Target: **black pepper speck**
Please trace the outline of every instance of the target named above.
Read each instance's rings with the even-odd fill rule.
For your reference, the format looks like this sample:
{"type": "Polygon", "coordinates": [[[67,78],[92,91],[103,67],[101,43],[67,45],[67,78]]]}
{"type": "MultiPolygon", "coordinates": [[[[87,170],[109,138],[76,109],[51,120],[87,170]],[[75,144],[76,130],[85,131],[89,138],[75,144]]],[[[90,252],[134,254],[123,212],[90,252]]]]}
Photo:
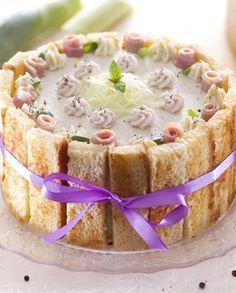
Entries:
{"type": "Polygon", "coordinates": [[[206,285],[205,282],[200,282],[199,284],[199,288],[202,289],[204,289],[206,285]]]}
{"type": "Polygon", "coordinates": [[[25,275],[24,278],[24,279],[27,283],[30,279],[28,275],[25,275]]]}

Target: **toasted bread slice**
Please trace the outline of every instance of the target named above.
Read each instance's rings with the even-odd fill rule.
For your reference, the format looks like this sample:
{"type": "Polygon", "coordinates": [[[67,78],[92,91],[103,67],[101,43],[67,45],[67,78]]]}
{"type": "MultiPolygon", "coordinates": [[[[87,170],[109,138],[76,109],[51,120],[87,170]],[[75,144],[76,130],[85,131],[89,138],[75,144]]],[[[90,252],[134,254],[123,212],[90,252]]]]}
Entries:
{"type": "MultiPolygon", "coordinates": [[[[101,146],[73,141],[69,144],[68,153],[69,158],[68,167],[68,174],[77,178],[85,182],[104,187],[106,187],[106,181],[108,176],[107,171],[107,149],[101,146]]],[[[106,222],[106,213],[105,204],[94,204],[83,218],[67,235],[66,240],[70,243],[92,248],[106,248],[107,242],[106,233],[107,229],[106,222]]],[[[77,214],[85,208],[87,204],[67,204],[67,222],[70,222],[74,217],[77,214]]]]}
{"type": "MultiPolygon", "coordinates": [[[[67,154],[67,140],[64,136],[53,134],[38,128],[31,128],[27,134],[28,160],[28,166],[29,170],[40,176],[44,177],[53,172],[66,172],[67,154]]],[[[41,191],[37,186],[30,184],[29,197],[30,195],[30,225],[37,230],[45,233],[51,232],[59,228],[66,223],[66,219],[65,204],[62,204],[48,200],[44,198],[41,191]]]]}
{"type": "MultiPolygon", "coordinates": [[[[213,167],[213,142],[210,131],[206,125],[200,125],[194,131],[190,131],[184,134],[183,138],[178,141],[184,144],[187,150],[188,156],[186,167],[186,177],[185,181],[190,181],[188,180],[194,179],[210,171],[213,167]]],[[[186,196],[187,204],[189,208],[189,212],[187,216],[184,220],[184,237],[189,238],[194,236],[205,228],[209,226],[210,209],[210,202],[212,195],[212,186],[210,185],[186,196]]]]}
{"type": "Polygon", "coordinates": [[[14,87],[14,72],[10,70],[0,70],[0,93],[6,92],[9,96],[11,96],[13,95],[14,87]]]}
{"type": "MultiPolygon", "coordinates": [[[[149,148],[147,150],[149,162],[149,172],[150,176],[149,180],[150,190],[152,192],[167,188],[173,186],[178,185],[185,182],[186,172],[187,153],[186,148],[184,145],[177,143],[169,143],[171,144],[157,146],[149,148]]],[[[163,241],[168,245],[177,242],[183,238],[183,221],[180,222],[171,227],[163,228],[158,228],[157,232],[163,241]]],[[[150,221],[155,223],[159,223],[161,219],[176,206],[167,207],[165,206],[163,207],[151,208],[149,217],[150,221]]]]}
{"type": "MultiPolygon", "coordinates": [[[[119,146],[109,150],[109,163],[111,178],[111,191],[121,197],[126,198],[132,196],[146,194],[148,191],[148,167],[145,149],[142,144],[136,145],[119,146]]],[[[115,250],[135,250],[148,248],[147,246],[121,213],[116,206],[112,206],[113,220],[113,244],[115,250]]],[[[142,211],[141,212],[144,216],[148,217],[148,210],[142,211]]]]}
{"type": "MultiPolygon", "coordinates": [[[[35,125],[33,120],[31,119],[19,109],[16,109],[12,107],[6,111],[4,127],[4,139],[6,148],[26,167],[28,159],[27,155],[26,132],[30,129],[35,125]]],[[[4,164],[3,191],[4,197],[13,215],[19,219],[23,223],[28,221],[29,217],[29,186],[28,181],[21,177],[17,170],[13,169],[7,162],[4,164]]]]}

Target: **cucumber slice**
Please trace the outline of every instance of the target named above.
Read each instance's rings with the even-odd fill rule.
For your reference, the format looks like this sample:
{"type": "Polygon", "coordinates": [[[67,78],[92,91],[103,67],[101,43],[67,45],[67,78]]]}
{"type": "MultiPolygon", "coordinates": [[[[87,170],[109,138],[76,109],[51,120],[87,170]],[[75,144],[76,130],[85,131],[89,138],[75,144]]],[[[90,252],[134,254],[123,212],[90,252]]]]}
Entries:
{"type": "Polygon", "coordinates": [[[132,11],[131,7],[126,1],[122,0],[106,0],[94,5],[89,8],[86,8],[77,14],[67,22],[63,25],[62,30],[66,32],[78,34],[82,33],[99,32],[107,30],[119,21],[130,14],[132,11]]]}
{"type": "Polygon", "coordinates": [[[28,49],[33,41],[35,41],[39,36],[41,34],[47,31],[54,31],[67,21],[70,18],[81,8],[80,0],[54,0],[49,3],[41,8],[26,14],[18,14],[13,16],[4,22],[0,27],[0,66],[5,62],[11,57],[18,51],[28,49]]]}

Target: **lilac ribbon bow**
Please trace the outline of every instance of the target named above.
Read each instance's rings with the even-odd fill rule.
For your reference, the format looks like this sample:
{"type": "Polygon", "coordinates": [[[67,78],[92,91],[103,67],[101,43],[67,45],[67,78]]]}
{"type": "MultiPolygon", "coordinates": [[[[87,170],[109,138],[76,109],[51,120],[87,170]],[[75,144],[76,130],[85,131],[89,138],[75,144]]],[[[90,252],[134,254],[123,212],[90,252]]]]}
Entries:
{"type": "Polygon", "coordinates": [[[56,231],[43,237],[44,241],[51,243],[65,236],[83,217],[95,203],[101,203],[110,202],[116,205],[126,218],[129,223],[150,248],[168,250],[166,246],[162,241],[155,230],[155,228],[160,228],[172,226],[184,218],[188,212],[188,208],[185,200],[185,196],[202,188],[213,182],[221,176],[236,160],[236,149],[219,165],[213,170],[195,179],[180,185],[144,195],[136,196],[123,199],[106,189],[101,187],[86,183],[76,178],[63,173],[52,173],[44,178],[37,175],[30,171],[24,166],[11,154],[7,150],[4,146],[2,137],[0,134],[0,147],[3,157],[12,167],[16,169],[19,174],[31,183],[39,187],[42,191],[44,197],[55,202],[66,203],[87,203],[87,206],[67,224],[56,231]],[[160,207],[163,206],[177,206],[163,218],[160,222],[155,224],[148,221],[136,211],[136,209],[160,207]],[[73,183],[73,186],[67,186],[58,184],[53,180],[58,180],[69,183],[73,183]]]}

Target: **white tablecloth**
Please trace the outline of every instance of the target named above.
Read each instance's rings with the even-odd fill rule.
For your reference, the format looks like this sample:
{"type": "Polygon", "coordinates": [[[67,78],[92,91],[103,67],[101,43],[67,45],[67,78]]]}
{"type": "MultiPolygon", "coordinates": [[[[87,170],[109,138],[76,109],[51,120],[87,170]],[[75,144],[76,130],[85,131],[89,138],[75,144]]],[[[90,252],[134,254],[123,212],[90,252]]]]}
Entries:
{"type": "MultiPolygon", "coordinates": [[[[231,276],[231,271],[236,269],[236,250],[232,251],[223,257],[206,261],[193,267],[174,270],[170,270],[152,274],[111,275],[85,272],[70,272],[59,268],[33,263],[20,256],[0,249],[0,292],[69,292],[103,292],[120,292],[124,293],[155,292],[200,292],[198,285],[201,281],[206,282],[205,292],[236,292],[236,278],[231,276]],[[30,282],[24,282],[24,275],[29,275],[30,282]]],[[[135,8],[135,13],[116,28],[121,31],[132,30],[144,32],[151,32],[163,36],[167,35],[181,41],[194,42],[201,44],[211,51],[227,65],[232,68],[236,69],[236,64],[233,59],[226,42],[224,27],[226,0],[196,0],[161,0],[130,0],[135,8]]],[[[27,0],[1,0],[0,16],[1,20],[10,13],[17,11],[26,5],[30,7],[38,5],[37,1],[27,0]]],[[[96,0],[87,0],[85,5],[96,0]]]]}

